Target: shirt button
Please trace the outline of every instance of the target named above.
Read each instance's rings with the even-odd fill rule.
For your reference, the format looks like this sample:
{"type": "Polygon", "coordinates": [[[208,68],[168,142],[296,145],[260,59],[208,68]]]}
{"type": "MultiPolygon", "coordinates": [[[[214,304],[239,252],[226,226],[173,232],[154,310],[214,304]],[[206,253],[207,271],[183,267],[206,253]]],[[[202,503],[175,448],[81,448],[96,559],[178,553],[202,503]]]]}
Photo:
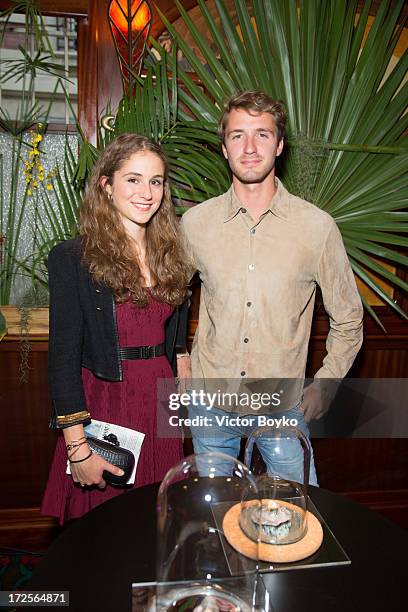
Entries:
{"type": "Polygon", "coordinates": [[[241,375],[243,378],[246,374],[246,371],[241,371],[241,375]]]}
{"type": "Polygon", "coordinates": [[[100,307],[96,307],[97,312],[98,311],[101,311],[103,309],[100,307]]]}
{"type": "Polygon", "coordinates": [[[255,265],[253,264],[249,264],[248,268],[250,271],[254,271],[255,269],[255,265]]]}
{"type": "Polygon", "coordinates": [[[241,209],[242,213],[246,213],[248,211],[244,208],[241,209]]]}
{"type": "Polygon", "coordinates": [[[244,339],[244,343],[248,343],[249,342],[249,338],[245,337],[244,339]]]}
{"type": "Polygon", "coordinates": [[[96,289],[95,292],[99,294],[101,293],[101,290],[100,289],[96,289]]]}
{"type": "Polygon", "coordinates": [[[256,232],[256,229],[254,228],[253,227],[250,231],[250,232],[253,236],[256,232]]]}
{"type": "Polygon", "coordinates": [[[251,307],[252,306],[252,302],[250,301],[249,301],[246,303],[247,307],[251,307]]]}

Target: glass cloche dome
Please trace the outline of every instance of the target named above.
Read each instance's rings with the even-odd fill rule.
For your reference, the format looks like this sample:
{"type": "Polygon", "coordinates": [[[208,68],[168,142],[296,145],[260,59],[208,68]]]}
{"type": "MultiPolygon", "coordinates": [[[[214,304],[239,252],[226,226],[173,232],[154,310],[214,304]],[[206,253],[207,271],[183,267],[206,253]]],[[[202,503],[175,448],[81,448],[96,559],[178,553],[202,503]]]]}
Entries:
{"type": "Polygon", "coordinates": [[[160,487],[157,504],[157,571],[156,612],[250,612],[254,610],[263,610],[257,573],[258,565],[258,538],[249,540],[242,532],[239,522],[240,514],[248,507],[260,510],[260,501],[255,479],[244,464],[222,453],[211,452],[190,456],[182,460],[168,472],[160,487]],[[241,550],[242,538],[246,548],[241,550]]]}
{"type": "Polygon", "coordinates": [[[242,513],[240,521],[241,527],[248,536],[253,539],[259,536],[261,544],[292,544],[300,540],[306,535],[308,514],[307,515],[308,496],[307,492],[309,476],[311,447],[308,438],[296,427],[283,427],[279,429],[272,429],[268,427],[260,427],[254,431],[248,439],[245,450],[245,463],[256,479],[257,487],[262,504],[261,508],[248,508],[242,513]]]}

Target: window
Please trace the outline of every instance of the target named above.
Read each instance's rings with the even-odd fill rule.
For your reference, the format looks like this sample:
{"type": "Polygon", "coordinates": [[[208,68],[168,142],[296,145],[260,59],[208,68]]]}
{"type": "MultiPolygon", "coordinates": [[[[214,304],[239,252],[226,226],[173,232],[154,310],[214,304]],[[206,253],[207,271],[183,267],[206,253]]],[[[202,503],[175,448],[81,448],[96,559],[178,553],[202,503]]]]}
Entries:
{"type": "Polygon", "coordinates": [[[0,52],[0,105],[11,119],[17,119],[23,111],[33,107],[37,103],[36,121],[45,121],[49,123],[65,124],[74,123],[77,110],[77,19],[70,17],[44,17],[44,24],[46,28],[46,36],[50,49],[38,51],[37,37],[33,31],[26,31],[24,15],[14,14],[6,26],[0,52]],[[64,93],[64,87],[69,96],[69,104],[64,93]]]}

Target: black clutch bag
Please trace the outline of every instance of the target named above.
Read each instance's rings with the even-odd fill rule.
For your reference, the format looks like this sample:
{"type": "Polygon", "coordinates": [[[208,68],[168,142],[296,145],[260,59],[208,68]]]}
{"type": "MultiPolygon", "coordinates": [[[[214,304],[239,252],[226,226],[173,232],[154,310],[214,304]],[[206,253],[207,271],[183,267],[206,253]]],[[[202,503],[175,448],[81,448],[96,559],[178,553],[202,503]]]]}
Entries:
{"type": "Polygon", "coordinates": [[[121,476],[117,476],[106,470],[103,473],[103,477],[106,482],[114,486],[122,486],[126,484],[132,473],[135,463],[135,458],[132,452],[119,446],[91,436],[87,436],[87,441],[91,450],[113,465],[122,469],[125,473],[121,476]]]}

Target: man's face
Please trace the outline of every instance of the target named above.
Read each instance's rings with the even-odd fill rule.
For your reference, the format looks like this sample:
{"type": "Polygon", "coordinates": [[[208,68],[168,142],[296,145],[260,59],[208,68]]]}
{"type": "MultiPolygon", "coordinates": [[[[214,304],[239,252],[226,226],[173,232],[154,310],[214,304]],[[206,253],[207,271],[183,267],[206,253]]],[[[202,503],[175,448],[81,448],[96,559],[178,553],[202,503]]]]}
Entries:
{"type": "Polygon", "coordinates": [[[222,147],[224,155],[227,159],[234,177],[244,184],[262,183],[274,169],[276,157],[281,154],[283,147],[283,140],[277,141],[275,121],[270,113],[257,113],[249,112],[244,109],[233,109],[229,115],[225,132],[225,141],[222,147]]]}
{"type": "Polygon", "coordinates": [[[166,52],[170,54],[172,51],[172,41],[170,38],[166,38],[162,43],[162,45],[166,52]]]}

